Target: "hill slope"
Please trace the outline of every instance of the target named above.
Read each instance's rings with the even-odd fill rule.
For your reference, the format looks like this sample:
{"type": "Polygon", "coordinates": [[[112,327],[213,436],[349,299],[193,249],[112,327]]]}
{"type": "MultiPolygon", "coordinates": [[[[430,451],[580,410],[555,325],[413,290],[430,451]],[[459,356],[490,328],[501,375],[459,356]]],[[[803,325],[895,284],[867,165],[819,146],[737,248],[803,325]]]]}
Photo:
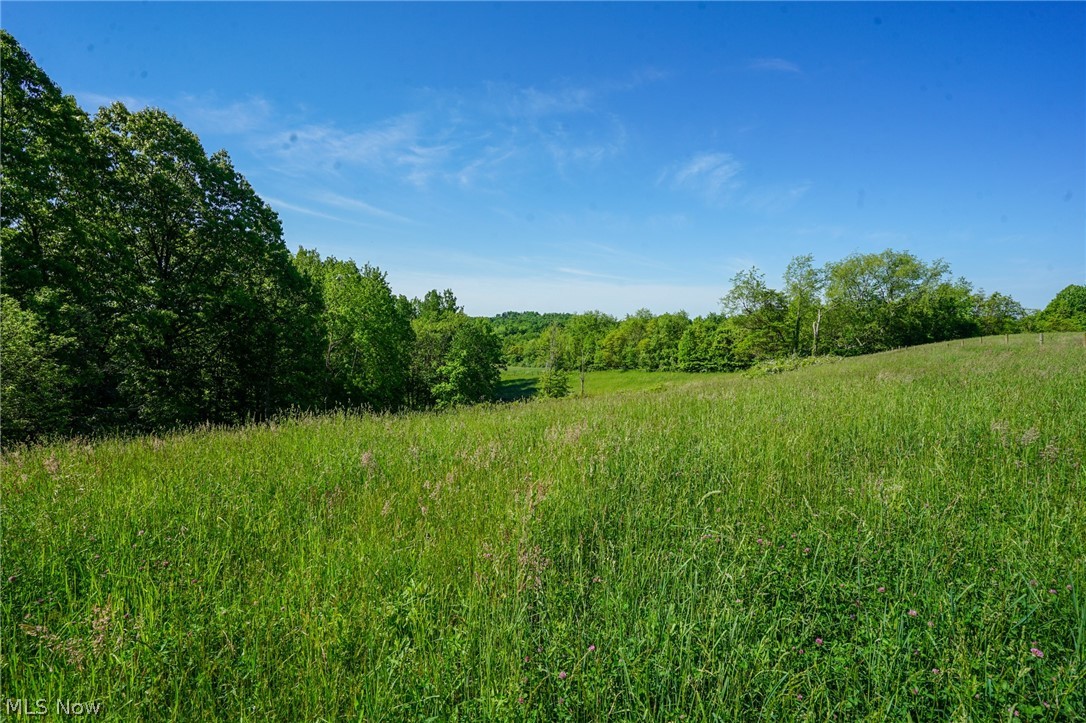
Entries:
{"type": "Polygon", "coordinates": [[[114,718],[350,719],[749,719],[761,713],[782,718],[996,719],[1016,711],[1072,717],[1083,711],[1086,632],[1086,354],[1079,335],[1048,337],[1040,348],[1035,337],[922,347],[762,378],[715,378],[655,391],[394,417],[333,416],[243,429],[27,450],[3,456],[3,696],[96,701],[114,718]]]}

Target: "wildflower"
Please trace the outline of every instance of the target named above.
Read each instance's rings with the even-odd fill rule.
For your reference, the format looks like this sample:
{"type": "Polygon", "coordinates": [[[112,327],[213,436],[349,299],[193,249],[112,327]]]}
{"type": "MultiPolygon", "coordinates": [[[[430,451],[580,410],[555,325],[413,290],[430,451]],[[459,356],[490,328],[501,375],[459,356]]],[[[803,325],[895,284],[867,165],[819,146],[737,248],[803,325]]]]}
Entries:
{"type": "Polygon", "coordinates": [[[939,668],[934,668],[933,667],[932,672],[934,675],[939,675],[941,672],[939,668]]]}
{"type": "Polygon", "coordinates": [[[145,530],[140,529],[137,533],[138,536],[142,536],[145,534],[145,530]]]}
{"type": "Polygon", "coordinates": [[[520,704],[524,704],[525,703],[525,699],[522,695],[522,697],[519,697],[517,701],[519,705],[520,704]]]}
{"type": "Polygon", "coordinates": [[[930,628],[932,628],[934,626],[934,622],[930,620],[927,622],[927,626],[930,628]]]}
{"type": "Polygon", "coordinates": [[[885,592],[885,588],[884,586],[880,586],[877,590],[879,593],[883,593],[885,592]]]}
{"type": "Polygon", "coordinates": [[[1039,649],[1035,647],[1031,647],[1030,651],[1035,657],[1042,658],[1044,657],[1044,653],[1039,649]]]}
{"type": "Polygon", "coordinates": [[[524,662],[526,663],[530,662],[530,658],[529,656],[525,656],[524,658],[524,662]]]}
{"type": "Polygon", "coordinates": [[[1038,583],[1039,582],[1035,579],[1031,579],[1029,583],[1031,587],[1037,587],[1038,583]]]}
{"type": "Polygon", "coordinates": [[[913,687],[912,689],[912,693],[913,695],[917,695],[919,692],[918,688],[917,687],[913,687]]]}
{"type": "Polygon", "coordinates": [[[596,651],[596,646],[593,644],[588,647],[588,653],[592,653],[596,651]]]}
{"type": "Polygon", "coordinates": [[[910,617],[916,617],[918,614],[917,610],[911,609],[907,612],[910,617]]]}
{"type": "Polygon", "coordinates": [[[558,704],[561,705],[563,705],[565,701],[564,702],[564,698],[560,697],[558,700],[558,704]]]}
{"type": "Polygon", "coordinates": [[[568,674],[564,671],[560,671],[558,676],[560,680],[562,680],[566,679],[568,674]]]}
{"type": "Polygon", "coordinates": [[[1048,591],[1051,595],[1055,595],[1057,594],[1057,590],[1053,589],[1049,589],[1048,591]]]}
{"type": "Polygon", "coordinates": [[[823,645],[823,639],[819,637],[815,639],[815,644],[819,646],[823,645]]]}
{"type": "Polygon", "coordinates": [[[805,553],[803,554],[808,554],[810,552],[810,548],[809,547],[805,547],[803,551],[805,553]]]}
{"type": "Polygon", "coordinates": [[[804,698],[803,694],[802,693],[798,693],[800,694],[797,694],[797,699],[798,701],[802,701],[804,698]]]}

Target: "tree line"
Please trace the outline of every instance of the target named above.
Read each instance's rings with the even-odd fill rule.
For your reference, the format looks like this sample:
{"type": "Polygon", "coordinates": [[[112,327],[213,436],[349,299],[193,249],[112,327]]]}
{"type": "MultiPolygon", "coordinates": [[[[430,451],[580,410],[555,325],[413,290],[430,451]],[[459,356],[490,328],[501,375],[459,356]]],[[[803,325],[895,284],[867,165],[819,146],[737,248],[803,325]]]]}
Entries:
{"type": "Polygon", "coordinates": [[[787,267],[781,288],[772,288],[756,267],[734,275],[730,289],[720,300],[721,312],[691,319],[685,311],[655,315],[643,308],[621,320],[597,311],[554,318],[532,312],[507,312],[495,318],[507,364],[578,372],[583,382],[586,371],[601,369],[706,372],[742,370],[764,360],[792,356],[855,355],[959,338],[1037,331],[1086,331],[1086,286],[1069,285],[1042,311],[1028,310],[1008,295],[976,289],[963,278],[954,279],[945,261],[925,262],[909,252],[888,249],[880,253],[857,254],[816,267],[812,255],[797,256],[787,267]]]}
{"type": "Polygon", "coordinates": [[[118,102],[89,117],[53,83],[9,33],[1,30],[2,122],[0,341],[4,445],[52,434],[78,434],[110,429],[147,430],[204,422],[225,423],[264,418],[283,410],[361,407],[380,411],[478,402],[493,396],[502,365],[500,343],[487,320],[468,318],[450,290],[411,300],[392,293],[383,271],[305,250],[289,253],[277,214],[260,198],[222,150],[207,156],[198,138],[173,117],[153,107],[133,112],[118,102]]]}

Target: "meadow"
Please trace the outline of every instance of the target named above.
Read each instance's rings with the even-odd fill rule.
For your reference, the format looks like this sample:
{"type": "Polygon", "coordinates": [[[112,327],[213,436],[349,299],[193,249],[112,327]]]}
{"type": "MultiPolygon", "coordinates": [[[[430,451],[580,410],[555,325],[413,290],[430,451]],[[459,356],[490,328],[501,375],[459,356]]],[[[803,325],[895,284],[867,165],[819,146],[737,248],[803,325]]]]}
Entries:
{"type": "MultiPolygon", "coordinates": [[[[439,413],[375,416],[339,414],[138,438],[65,442],[7,452],[2,458],[2,652],[0,693],[9,717],[13,699],[100,702],[99,720],[275,720],[1082,720],[1086,712],[1086,355],[1081,334],[978,339],[912,348],[755,378],[746,375],[589,377],[590,397],[494,404],[439,413]]],[[[531,379],[531,372],[511,370],[506,382],[531,379]]]]}
{"type": "MultiPolygon", "coordinates": [[[[705,381],[729,377],[726,373],[704,374],[635,370],[601,370],[587,373],[584,396],[588,397],[635,391],[658,391],[695,381],[705,381]]],[[[497,394],[500,401],[516,401],[530,398],[538,394],[538,385],[546,370],[536,367],[511,366],[502,372],[502,379],[497,394]]],[[[580,378],[578,372],[568,372],[570,396],[580,396],[580,378]]]]}

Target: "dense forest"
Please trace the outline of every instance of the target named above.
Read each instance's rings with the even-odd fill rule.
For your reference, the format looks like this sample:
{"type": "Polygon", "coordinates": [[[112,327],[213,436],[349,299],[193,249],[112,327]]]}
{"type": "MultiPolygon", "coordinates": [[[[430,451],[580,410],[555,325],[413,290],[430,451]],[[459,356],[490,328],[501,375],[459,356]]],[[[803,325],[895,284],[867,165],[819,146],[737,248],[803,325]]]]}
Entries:
{"type": "Polygon", "coordinates": [[[507,313],[491,319],[467,317],[451,290],[429,292],[420,300],[394,294],[380,269],[302,249],[289,253],[277,213],[259,197],[222,150],[208,156],[197,137],[169,114],[152,107],[133,112],[117,102],[89,116],[56,86],[9,33],[0,30],[2,87],[2,281],[2,438],[5,445],[50,435],[157,429],[197,423],[233,423],[293,410],[430,408],[472,403],[492,398],[504,364],[536,365],[558,372],[619,369],[710,371],[744,368],[761,359],[786,355],[853,354],[958,337],[1036,329],[1086,329],[1086,287],[1068,287],[1042,313],[1030,314],[1008,296],[975,291],[940,262],[926,263],[905,252],[858,255],[817,268],[809,255],[789,265],[783,290],[772,289],[756,268],[736,276],[718,314],[691,320],[684,312],[657,315],[642,310],[621,321],[602,313],[568,314],[507,313]]]}

